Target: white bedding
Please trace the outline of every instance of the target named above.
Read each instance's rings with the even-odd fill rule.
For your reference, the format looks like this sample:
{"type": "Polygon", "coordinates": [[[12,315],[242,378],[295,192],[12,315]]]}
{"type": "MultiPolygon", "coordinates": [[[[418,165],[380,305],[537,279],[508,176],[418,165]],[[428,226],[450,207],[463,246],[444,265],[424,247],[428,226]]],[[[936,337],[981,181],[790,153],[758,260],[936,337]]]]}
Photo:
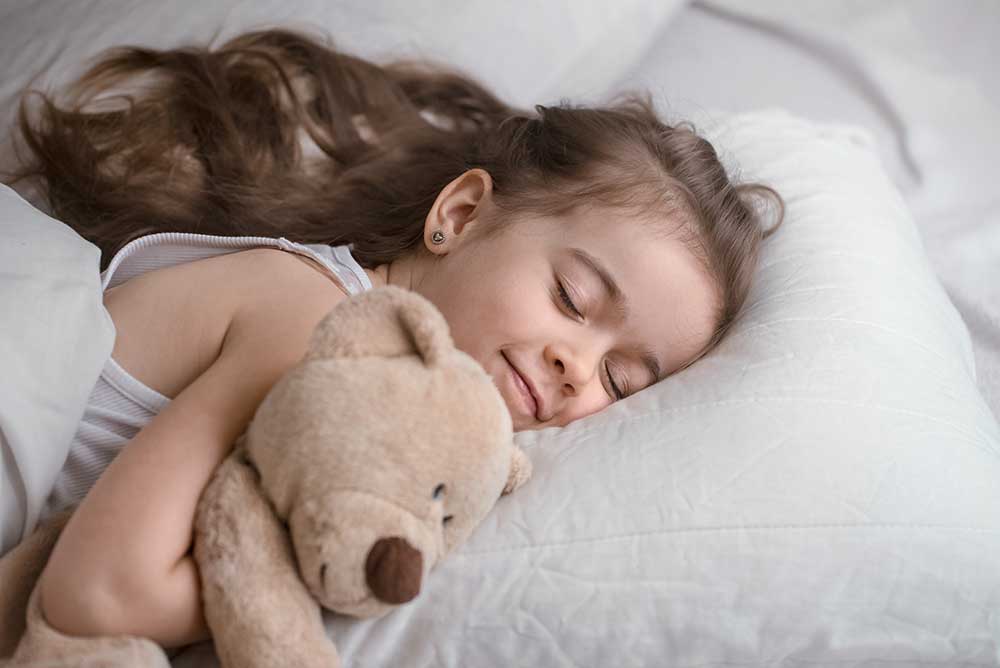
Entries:
{"type": "Polygon", "coordinates": [[[0,556],[32,531],[68,450],[87,399],[107,356],[111,354],[115,333],[113,322],[103,306],[99,274],[99,250],[66,226],[36,210],[5,185],[0,185],[0,336],[0,556]]]}
{"type": "MultiPolygon", "coordinates": [[[[761,172],[788,181],[794,207],[819,221],[816,234],[778,237],[765,256],[752,335],[735,338],[708,362],[586,424],[522,437],[537,465],[534,482],[500,507],[467,547],[445,563],[418,601],[377,622],[329,621],[352,666],[810,666],[1000,666],[1000,436],[987,406],[1000,415],[1000,212],[994,163],[1000,153],[1000,82],[990,71],[1000,40],[1000,4],[993,2],[699,2],[678,12],[679,3],[622,2],[613,15],[568,1],[537,13],[489,2],[435,3],[250,2],[146,3],[18,0],[0,5],[0,120],[10,122],[15,92],[42,66],[57,81],[103,47],[130,41],[163,46],[269,22],[318,21],[348,47],[370,56],[414,46],[478,73],[520,104],[595,99],[626,86],[649,86],[666,109],[703,127],[733,111],[782,106],[806,118],[865,126],[918,225],[919,235],[869,159],[866,136],[849,128],[818,130],[767,114],[740,119],[731,151],[766,164],[768,146],[830,152],[831,192],[853,196],[809,208],[816,190],[796,191],[796,159],[807,181],[824,172],[809,171],[807,150],[761,172]],[[780,266],[825,245],[829,252],[794,273],[780,266]],[[923,250],[972,337],[967,334],[921,257],[923,250]],[[769,145],[751,129],[771,129],[786,143],[769,145]],[[841,322],[810,331],[806,315],[841,322]],[[800,321],[774,326],[765,317],[787,318],[789,308],[800,321]],[[831,210],[845,216],[839,228],[821,214],[831,210]],[[787,300],[768,303],[769,290],[787,300]]],[[[178,666],[214,666],[209,645],[201,645],[177,658],[178,666]]]]}

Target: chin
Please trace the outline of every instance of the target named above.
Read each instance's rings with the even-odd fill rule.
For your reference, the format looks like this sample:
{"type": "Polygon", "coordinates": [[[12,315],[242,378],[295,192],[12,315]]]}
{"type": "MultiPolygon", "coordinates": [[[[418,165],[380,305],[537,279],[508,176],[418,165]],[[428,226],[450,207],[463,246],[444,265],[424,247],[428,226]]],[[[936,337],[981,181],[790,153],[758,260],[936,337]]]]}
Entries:
{"type": "Polygon", "coordinates": [[[518,407],[512,406],[502,391],[501,392],[501,396],[511,418],[512,427],[514,432],[527,430],[532,428],[532,424],[534,420],[528,420],[522,413],[518,407]]]}
{"type": "Polygon", "coordinates": [[[523,431],[540,428],[540,425],[535,417],[526,415],[521,405],[521,400],[519,396],[513,397],[508,396],[509,389],[508,382],[508,376],[510,372],[508,363],[501,357],[499,370],[491,373],[490,377],[497,388],[511,417],[513,432],[523,431]]]}
{"type": "Polygon", "coordinates": [[[512,418],[513,428],[514,432],[526,431],[539,429],[544,426],[536,420],[529,420],[523,417],[519,417],[515,418],[512,418]]]}

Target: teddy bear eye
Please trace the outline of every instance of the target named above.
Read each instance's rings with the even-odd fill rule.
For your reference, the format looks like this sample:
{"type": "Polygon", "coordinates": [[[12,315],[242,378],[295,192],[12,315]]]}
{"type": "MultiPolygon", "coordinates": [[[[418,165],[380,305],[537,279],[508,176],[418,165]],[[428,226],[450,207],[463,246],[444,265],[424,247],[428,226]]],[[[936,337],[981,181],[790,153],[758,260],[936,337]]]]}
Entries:
{"type": "Polygon", "coordinates": [[[453,519],[453,515],[447,515],[442,518],[442,525],[446,525],[453,519]]]}
{"type": "Polygon", "coordinates": [[[433,498],[436,499],[440,498],[444,494],[446,490],[446,486],[442,483],[443,484],[438,484],[435,488],[433,492],[433,498]]]}

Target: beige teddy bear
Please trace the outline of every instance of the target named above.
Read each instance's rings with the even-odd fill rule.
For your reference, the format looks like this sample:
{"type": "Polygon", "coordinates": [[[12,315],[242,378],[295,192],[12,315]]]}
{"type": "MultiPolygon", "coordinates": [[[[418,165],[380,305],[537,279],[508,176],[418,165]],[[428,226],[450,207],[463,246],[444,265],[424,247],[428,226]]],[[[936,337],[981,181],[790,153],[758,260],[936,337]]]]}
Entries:
{"type": "MultiPolygon", "coordinates": [[[[430,568],[471,534],[500,496],[520,486],[530,475],[530,462],[513,443],[510,414],[488,374],[471,358],[454,347],[444,318],[426,298],[398,288],[385,286],[342,301],[316,328],[307,355],[272,388],[237,447],[216,473],[199,502],[196,523],[195,554],[202,580],[205,613],[220,659],[226,667],[337,666],[340,660],[322,625],[320,607],[359,617],[378,616],[416,597],[430,568]]],[[[81,657],[99,657],[98,666],[167,665],[159,647],[141,638],[68,638],[48,627],[38,613],[36,591],[28,603],[27,628],[12,665],[44,659],[66,661],[47,665],[79,665],[81,657]]],[[[7,561],[17,550],[0,561],[0,579],[7,561]]]]}

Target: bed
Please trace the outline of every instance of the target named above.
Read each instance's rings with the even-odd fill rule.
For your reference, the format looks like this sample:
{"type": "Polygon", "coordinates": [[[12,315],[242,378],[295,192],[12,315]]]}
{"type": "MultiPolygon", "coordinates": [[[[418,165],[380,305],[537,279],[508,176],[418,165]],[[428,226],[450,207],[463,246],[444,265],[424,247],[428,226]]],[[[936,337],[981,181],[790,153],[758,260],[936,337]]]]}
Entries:
{"type": "MultiPolygon", "coordinates": [[[[470,541],[435,573],[419,600],[379,620],[326,619],[348,666],[1000,666],[1000,295],[1000,203],[994,183],[1000,146],[1000,82],[992,71],[1000,53],[1000,6],[993,2],[725,1],[621,2],[612,7],[565,1],[529,8],[485,2],[220,2],[200,4],[109,1],[34,3],[16,0],[0,6],[0,123],[11,124],[17,93],[38,73],[44,86],[63,80],[104,47],[128,42],[165,47],[268,25],[316,26],[332,34],[341,47],[376,59],[400,55],[439,57],[482,77],[513,103],[599,102],[623,88],[648,88],[669,120],[688,119],[716,140],[726,160],[746,175],[772,182],[789,197],[789,224],[766,249],[747,318],[720,349],[684,373],[574,426],[519,435],[536,466],[535,479],[514,498],[505,499],[470,541]]],[[[4,445],[5,490],[44,485],[46,465],[59,458],[28,447],[36,432],[9,430],[14,394],[0,383],[0,428],[12,442],[4,445]]],[[[98,367],[112,340],[90,282],[70,299],[81,334],[59,341],[74,364],[98,367]]],[[[210,643],[177,655],[176,666],[216,666],[210,643]]],[[[4,499],[25,506],[12,535],[30,528],[29,493],[4,499]]],[[[85,250],[69,248],[60,267],[95,261],[85,250]]],[[[87,397],[84,383],[60,398],[70,409],[87,397]]],[[[8,249],[3,261],[14,267],[25,252],[8,249]]],[[[36,326],[47,332],[55,325],[40,315],[36,326]]]]}

